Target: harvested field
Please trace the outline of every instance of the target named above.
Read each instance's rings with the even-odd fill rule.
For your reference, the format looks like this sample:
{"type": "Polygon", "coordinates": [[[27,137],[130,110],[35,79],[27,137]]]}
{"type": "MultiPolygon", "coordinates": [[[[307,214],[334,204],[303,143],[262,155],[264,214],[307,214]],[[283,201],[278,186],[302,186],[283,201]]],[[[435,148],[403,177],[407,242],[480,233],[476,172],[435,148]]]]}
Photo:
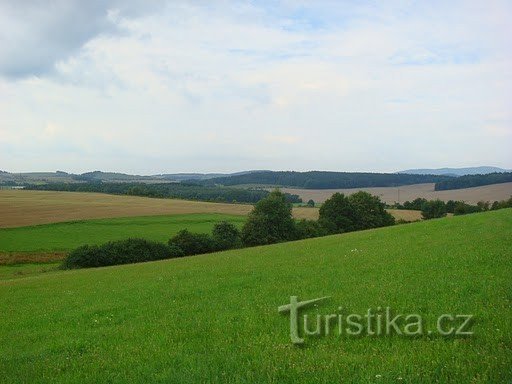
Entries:
{"type": "MultiPolygon", "coordinates": [[[[245,204],[236,204],[216,203],[171,199],[161,199],[132,196],[122,196],[94,193],[41,191],[15,190],[0,190],[0,228],[14,227],[89,219],[142,216],[205,213],[216,213],[232,215],[247,215],[254,206],[245,204]]],[[[299,207],[294,209],[294,215],[298,218],[314,218],[318,215],[316,209],[299,207]]]]}
{"type": "Polygon", "coordinates": [[[312,199],[317,203],[322,203],[336,192],[351,194],[363,190],[380,197],[385,202],[390,204],[397,202],[411,201],[419,197],[425,198],[429,200],[434,199],[439,199],[444,201],[453,200],[461,200],[471,204],[475,204],[479,201],[491,201],[508,199],[512,194],[512,183],[503,183],[464,189],[440,191],[434,191],[434,183],[427,184],[418,184],[406,186],[394,187],[367,188],[347,189],[329,189],[315,190],[288,188],[282,188],[283,192],[299,195],[305,201],[312,199]]]}
{"type": "Polygon", "coordinates": [[[393,215],[395,219],[399,220],[399,219],[407,221],[415,221],[422,220],[422,216],[420,211],[412,210],[406,210],[388,209],[387,211],[393,215]]]}

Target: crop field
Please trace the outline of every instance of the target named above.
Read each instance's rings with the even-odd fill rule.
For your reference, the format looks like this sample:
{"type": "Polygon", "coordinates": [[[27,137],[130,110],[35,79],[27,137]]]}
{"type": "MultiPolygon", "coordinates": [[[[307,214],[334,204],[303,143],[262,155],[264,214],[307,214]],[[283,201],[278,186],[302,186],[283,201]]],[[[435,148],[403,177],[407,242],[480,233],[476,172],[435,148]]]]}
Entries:
{"type": "Polygon", "coordinates": [[[512,378],[512,279],[512,209],[496,211],[254,248],[155,262],[94,269],[42,273],[0,282],[0,343],[0,369],[2,382],[77,382],[115,383],[138,382],[166,383],[207,382],[253,383],[260,382],[292,383],[296,382],[405,383],[432,382],[472,383],[509,382],[512,378]],[[304,312],[310,315],[332,313],[342,306],[344,311],[363,314],[370,308],[389,306],[398,313],[419,313],[430,330],[440,314],[474,314],[473,335],[444,337],[435,333],[409,337],[403,335],[354,337],[335,334],[305,337],[305,343],[301,348],[290,343],[289,316],[277,313],[278,306],[289,303],[293,294],[304,300],[327,296],[331,297],[304,312]]]}
{"type": "Polygon", "coordinates": [[[396,187],[365,188],[349,189],[306,189],[282,188],[283,192],[299,195],[305,201],[312,199],[317,203],[322,203],[334,193],[338,192],[346,194],[351,194],[363,190],[380,197],[382,201],[391,204],[398,202],[411,201],[419,197],[429,200],[438,199],[445,201],[452,200],[459,200],[464,201],[470,204],[475,204],[479,201],[496,201],[505,200],[512,196],[512,183],[503,183],[478,187],[454,190],[438,191],[434,191],[434,184],[420,184],[396,187]]]}
{"type": "MultiPolygon", "coordinates": [[[[125,217],[206,213],[213,213],[231,215],[247,215],[252,209],[253,205],[216,203],[171,199],[162,199],[131,196],[121,196],[95,193],[11,190],[0,190],[0,228],[24,226],[78,220],[125,217]]],[[[298,207],[293,210],[295,218],[316,218],[317,210],[309,208],[298,207]]]]}

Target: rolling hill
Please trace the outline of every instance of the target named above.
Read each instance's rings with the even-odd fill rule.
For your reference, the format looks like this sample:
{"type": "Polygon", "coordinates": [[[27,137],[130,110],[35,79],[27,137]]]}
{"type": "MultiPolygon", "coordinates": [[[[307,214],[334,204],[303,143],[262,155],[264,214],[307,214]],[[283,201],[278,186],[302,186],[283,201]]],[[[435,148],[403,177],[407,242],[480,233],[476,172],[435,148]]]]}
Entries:
{"type": "Polygon", "coordinates": [[[0,367],[3,382],[42,382],[51,377],[54,383],[71,382],[120,383],[132,382],[175,383],[191,382],[236,383],[277,382],[281,383],[316,382],[389,383],[393,382],[486,383],[509,382],[512,378],[511,274],[512,270],[512,210],[497,211],[268,246],[155,262],[86,270],[64,271],[0,282],[0,313],[9,314],[0,318],[0,367]],[[443,336],[437,332],[411,337],[398,336],[339,336],[335,334],[305,337],[305,346],[299,347],[290,342],[289,317],[278,313],[278,306],[288,303],[293,295],[305,300],[327,296],[331,298],[304,312],[311,316],[336,312],[364,314],[368,308],[391,307],[396,313],[417,314],[424,318],[426,330],[434,329],[440,314],[473,314],[472,336],[443,336]]]}
{"type": "Polygon", "coordinates": [[[431,175],[438,175],[457,176],[472,175],[483,174],[496,173],[509,172],[512,170],[507,170],[502,168],[490,166],[481,166],[477,167],[455,168],[420,169],[410,169],[397,172],[398,173],[408,174],[431,175]]]}

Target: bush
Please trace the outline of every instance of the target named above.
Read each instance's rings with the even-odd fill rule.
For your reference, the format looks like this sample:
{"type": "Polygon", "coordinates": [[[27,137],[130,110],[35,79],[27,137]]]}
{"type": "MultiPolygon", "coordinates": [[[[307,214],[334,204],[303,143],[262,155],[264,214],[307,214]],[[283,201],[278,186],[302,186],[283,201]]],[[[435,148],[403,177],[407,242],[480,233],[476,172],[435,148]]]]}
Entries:
{"type": "Polygon", "coordinates": [[[224,221],[215,224],[212,231],[212,235],[215,246],[217,250],[224,250],[238,248],[242,247],[241,234],[240,230],[236,226],[228,222],[224,221]]]}
{"type": "Polygon", "coordinates": [[[462,202],[457,202],[454,209],[454,215],[462,215],[480,212],[480,207],[462,202]]]}
{"type": "Polygon", "coordinates": [[[438,199],[436,200],[432,200],[427,202],[423,204],[422,211],[422,215],[423,219],[427,220],[429,219],[445,217],[447,213],[445,203],[438,199]]]}
{"type": "Polygon", "coordinates": [[[348,197],[340,193],[336,193],[321,206],[319,222],[324,229],[330,233],[340,233],[392,225],[395,223],[394,217],[385,210],[385,204],[381,202],[379,197],[373,196],[366,192],[360,191],[348,197]]]}
{"type": "Polygon", "coordinates": [[[315,207],[315,203],[314,200],[310,199],[309,201],[308,199],[307,206],[311,207],[315,207]]]}
{"type": "Polygon", "coordinates": [[[242,240],[244,245],[249,246],[262,245],[291,240],[295,239],[295,222],[292,216],[292,205],[287,200],[285,195],[278,190],[275,190],[267,197],[258,202],[253,210],[250,214],[242,230],[242,240]]]}
{"type": "Polygon", "coordinates": [[[319,237],[324,236],[328,234],[326,230],[318,223],[318,221],[303,219],[296,223],[296,233],[297,239],[302,239],[319,237]]]}
{"type": "Polygon", "coordinates": [[[100,246],[94,245],[86,245],[79,247],[68,254],[62,265],[64,269],[97,267],[148,261],[158,260],[182,256],[183,252],[180,249],[163,244],[142,239],[131,238],[131,239],[109,242],[100,246]]]}
{"type": "Polygon", "coordinates": [[[201,233],[191,233],[186,229],[179,232],[173,237],[169,240],[168,245],[176,247],[182,250],[183,254],[187,256],[190,255],[201,254],[213,252],[217,249],[216,248],[215,243],[213,239],[210,235],[201,233]]]}

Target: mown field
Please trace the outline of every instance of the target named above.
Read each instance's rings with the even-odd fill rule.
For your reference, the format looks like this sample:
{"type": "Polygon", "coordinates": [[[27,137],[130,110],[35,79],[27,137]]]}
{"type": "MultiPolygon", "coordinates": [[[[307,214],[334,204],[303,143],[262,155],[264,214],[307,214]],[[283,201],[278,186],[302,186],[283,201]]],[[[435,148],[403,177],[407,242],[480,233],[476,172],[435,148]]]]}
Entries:
{"type": "MultiPolygon", "coordinates": [[[[128,217],[160,215],[195,214],[199,213],[206,214],[216,213],[221,214],[246,216],[252,209],[253,205],[203,202],[173,199],[163,199],[132,196],[121,196],[96,193],[13,190],[0,190],[0,228],[14,227],[79,220],[107,218],[128,217]]],[[[298,207],[293,210],[295,218],[315,219],[319,212],[315,209],[298,207]]]]}
{"type": "Polygon", "coordinates": [[[0,282],[0,381],[7,383],[70,382],[121,383],[131,382],[174,383],[210,382],[215,383],[305,382],[386,383],[505,383],[512,379],[512,209],[502,210],[288,243],[157,262],[84,270],[60,271],[0,282]],[[418,313],[424,318],[429,329],[440,314],[474,314],[473,336],[446,338],[436,334],[413,337],[337,336],[307,337],[303,348],[292,345],[289,338],[289,317],[277,313],[277,306],[288,303],[292,294],[304,300],[325,296],[332,297],[307,311],[310,315],[332,313],[340,306],[353,313],[363,314],[370,308],[389,306],[398,313],[418,313]]]}

